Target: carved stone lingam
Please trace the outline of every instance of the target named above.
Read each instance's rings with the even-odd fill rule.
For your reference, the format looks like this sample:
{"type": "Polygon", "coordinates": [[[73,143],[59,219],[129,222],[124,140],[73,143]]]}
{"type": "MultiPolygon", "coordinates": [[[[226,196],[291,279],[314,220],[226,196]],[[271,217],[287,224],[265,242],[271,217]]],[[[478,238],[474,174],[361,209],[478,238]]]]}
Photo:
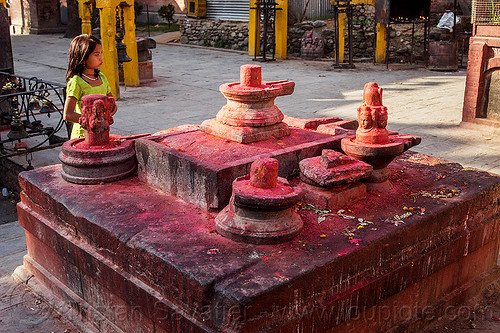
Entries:
{"type": "Polygon", "coordinates": [[[228,205],[218,214],[215,220],[216,229],[219,234],[236,241],[258,244],[272,244],[281,243],[291,239],[300,233],[303,227],[302,218],[291,207],[302,198],[302,190],[297,187],[291,187],[286,179],[278,177],[278,160],[271,158],[261,158],[252,163],[250,174],[236,179],[233,183],[233,194],[228,205]]]}
{"type": "Polygon", "coordinates": [[[206,120],[200,125],[201,130],[207,133],[241,143],[248,143],[266,140],[273,137],[279,138],[291,134],[288,125],[282,122],[284,116],[274,103],[275,97],[293,94],[295,83],[287,80],[268,82],[262,82],[261,65],[242,65],[240,69],[240,82],[222,84],[219,89],[227,99],[227,104],[221,108],[215,119],[206,120]]]}
{"type": "Polygon", "coordinates": [[[382,103],[382,89],[374,82],[370,82],[365,85],[363,95],[363,104],[357,109],[359,126],[356,132],[356,136],[342,139],[341,144],[342,150],[348,155],[357,159],[365,162],[373,166],[373,171],[370,177],[365,179],[366,184],[369,191],[383,191],[388,190],[391,186],[388,180],[390,174],[387,167],[392,161],[395,158],[413,146],[418,145],[421,141],[420,137],[408,135],[390,134],[386,129],[388,117],[387,109],[382,103]]]}
{"type": "Polygon", "coordinates": [[[304,200],[311,203],[320,208],[333,210],[366,197],[366,186],[357,180],[368,177],[372,171],[372,166],[368,164],[333,150],[325,149],[320,156],[304,159],[299,162],[300,176],[301,181],[299,185],[304,190],[304,200]]]}
{"type": "Polygon", "coordinates": [[[82,114],[80,118],[80,123],[85,132],[84,138],[73,139],[64,143],[59,158],[62,163],[61,176],[67,181],[79,184],[98,184],[102,182],[110,182],[125,178],[134,173],[137,167],[137,163],[135,155],[134,144],[133,140],[122,140],[122,137],[109,134],[110,126],[113,122],[111,113],[115,107],[115,99],[104,95],[93,94],[82,97],[82,114]]]}

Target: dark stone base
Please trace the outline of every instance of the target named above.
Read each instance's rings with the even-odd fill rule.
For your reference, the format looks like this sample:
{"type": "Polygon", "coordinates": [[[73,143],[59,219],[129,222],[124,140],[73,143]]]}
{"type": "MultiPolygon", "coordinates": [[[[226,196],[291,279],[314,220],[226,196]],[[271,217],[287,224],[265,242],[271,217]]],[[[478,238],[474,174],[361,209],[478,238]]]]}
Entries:
{"type": "Polygon", "coordinates": [[[474,295],[499,275],[497,263],[500,240],[500,177],[464,168],[420,154],[406,154],[389,165],[394,191],[380,196],[372,194],[343,208],[357,219],[347,219],[332,213],[319,225],[315,211],[295,208],[304,221],[304,231],[294,240],[276,246],[236,243],[213,232],[215,215],[155,190],[134,177],[108,184],[90,186],[67,183],[60,177],[60,166],[52,166],[21,173],[22,201],[18,206],[20,224],[26,229],[28,252],[23,269],[36,276],[28,282],[38,281],[57,297],[54,306],[65,304],[79,316],[87,331],[116,332],[318,332],[337,330],[341,332],[418,332],[453,306],[474,295]],[[393,223],[396,216],[410,212],[414,214],[403,219],[404,223],[393,223]],[[346,228],[355,229],[354,241],[342,233],[346,228]],[[357,228],[358,218],[374,222],[363,228],[357,228]],[[448,177],[435,180],[444,173],[448,177]]]}

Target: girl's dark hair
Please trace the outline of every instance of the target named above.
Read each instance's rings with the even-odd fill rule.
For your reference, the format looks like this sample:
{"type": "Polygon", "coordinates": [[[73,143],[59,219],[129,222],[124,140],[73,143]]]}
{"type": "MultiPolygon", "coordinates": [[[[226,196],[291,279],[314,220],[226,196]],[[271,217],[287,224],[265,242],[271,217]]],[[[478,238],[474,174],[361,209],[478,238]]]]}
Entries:
{"type": "MultiPolygon", "coordinates": [[[[95,49],[97,45],[101,45],[101,41],[94,36],[86,34],[81,34],[73,39],[70,45],[69,52],[69,58],[68,67],[66,75],[66,82],[70,80],[74,75],[82,75],[84,68],[84,62],[88,57],[95,49]]],[[[95,68],[95,74],[97,78],[99,70],[95,68]]]]}

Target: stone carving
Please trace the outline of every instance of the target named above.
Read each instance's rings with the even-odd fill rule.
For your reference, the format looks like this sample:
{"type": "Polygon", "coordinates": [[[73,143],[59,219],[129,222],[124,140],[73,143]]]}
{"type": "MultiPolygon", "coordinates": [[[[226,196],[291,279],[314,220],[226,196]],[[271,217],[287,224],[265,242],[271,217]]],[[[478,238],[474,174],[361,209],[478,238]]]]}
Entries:
{"type": "Polygon", "coordinates": [[[132,139],[139,136],[127,138],[109,135],[110,127],[113,122],[112,112],[116,106],[114,98],[103,95],[91,94],[82,97],[82,114],[80,118],[80,124],[84,129],[85,137],[71,140],[64,143],[59,158],[62,163],[61,175],[66,181],[79,184],[96,184],[114,181],[125,178],[133,174],[137,167],[137,161],[135,157],[134,143],[132,139]]]}
{"type": "Polygon", "coordinates": [[[233,183],[233,194],[229,204],[217,216],[215,220],[217,232],[226,237],[238,241],[257,244],[273,244],[285,242],[299,234],[303,227],[303,223],[299,215],[290,208],[302,198],[302,190],[297,187],[291,187],[286,179],[278,177],[278,160],[271,158],[260,158],[252,163],[250,174],[236,179],[233,183]]]}
{"type": "Polygon", "coordinates": [[[382,105],[382,89],[374,82],[366,83],[363,94],[363,104],[358,109],[358,120],[359,126],[356,135],[357,142],[370,143],[386,143],[389,139],[389,135],[386,128],[387,124],[388,115],[386,107],[382,105]]]}
{"type": "Polygon", "coordinates": [[[357,109],[359,125],[354,138],[346,138],[342,139],[341,144],[342,150],[348,155],[357,159],[365,162],[373,166],[373,171],[370,177],[365,180],[368,190],[379,192],[389,190],[391,186],[388,180],[390,174],[387,167],[392,160],[413,146],[418,145],[421,141],[420,137],[408,135],[389,134],[386,128],[387,124],[388,116],[387,108],[382,104],[382,89],[374,82],[370,82],[365,85],[363,93],[363,104],[357,109]]]}
{"type": "Polygon", "coordinates": [[[331,187],[343,185],[348,185],[362,178],[369,176],[372,170],[372,166],[368,164],[333,150],[325,149],[320,156],[304,159],[298,164],[301,172],[300,176],[302,181],[311,185],[322,187],[331,187]]]}
{"type": "Polygon", "coordinates": [[[368,164],[333,150],[325,149],[320,156],[304,159],[299,162],[300,174],[300,181],[299,186],[303,189],[304,195],[304,201],[312,204],[320,208],[333,210],[349,204],[354,201],[360,200],[366,197],[366,186],[357,181],[370,175],[372,171],[372,166],[368,164]]]}
{"type": "Polygon", "coordinates": [[[301,58],[306,59],[315,59],[322,58],[324,54],[324,40],[320,37],[318,33],[314,32],[314,30],[310,30],[304,34],[301,40],[301,58]]]}
{"type": "Polygon", "coordinates": [[[85,129],[85,142],[90,146],[108,145],[109,141],[109,135],[110,125],[113,124],[113,117],[110,115],[116,106],[114,98],[112,97],[101,95],[88,95],[82,97],[82,114],[79,121],[80,125],[85,129]]]}
{"type": "Polygon", "coordinates": [[[200,125],[201,130],[207,133],[241,143],[248,143],[286,136],[290,133],[288,125],[282,122],[284,116],[274,103],[275,97],[293,94],[295,83],[287,80],[268,82],[262,82],[261,65],[243,65],[240,69],[240,82],[222,84],[219,89],[227,99],[227,104],[222,107],[215,119],[206,120],[200,125]]]}

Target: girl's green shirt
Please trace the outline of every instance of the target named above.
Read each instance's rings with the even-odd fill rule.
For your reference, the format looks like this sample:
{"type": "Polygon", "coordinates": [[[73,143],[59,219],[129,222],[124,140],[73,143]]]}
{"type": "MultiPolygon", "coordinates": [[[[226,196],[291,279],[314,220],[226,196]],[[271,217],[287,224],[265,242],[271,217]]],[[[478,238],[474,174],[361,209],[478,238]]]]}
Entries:
{"type": "MultiPolygon", "coordinates": [[[[108,95],[111,91],[108,81],[104,74],[99,73],[102,83],[101,85],[94,87],[91,86],[84,80],[78,75],[73,76],[68,82],[66,91],[67,97],[71,96],[77,99],[77,103],[75,109],[75,113],[81,114],[81,98],[86,95],[95,94],[108,95]]],[[[84,136],[84,129],[78,123],[74,123],[73,126],[70,139],[78,138],[84,136]]]]}

